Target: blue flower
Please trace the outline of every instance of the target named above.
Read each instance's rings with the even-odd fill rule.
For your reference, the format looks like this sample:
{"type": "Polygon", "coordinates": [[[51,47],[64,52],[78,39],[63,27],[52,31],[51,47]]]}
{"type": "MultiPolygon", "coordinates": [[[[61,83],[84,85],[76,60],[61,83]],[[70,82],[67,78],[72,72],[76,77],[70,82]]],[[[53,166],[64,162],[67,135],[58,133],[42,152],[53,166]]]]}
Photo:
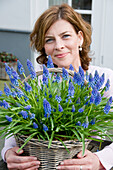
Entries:
{"type": "Polygon", "coordinates": [[[33,112],[30,116],[30,119],[35,119],[35,114],[33,112]]]}
{"type": "Polygon", "coordinates": [[[77,126],[81,126],[81,122],[79,120],[76,124],[77,126]]]}
{"type": "Polygon", "coordinates": [[[92,119],[90,123],[91,125],[95,124],[95,119],[96,118],[92,119]]]}
{"type": "Polygon", "coordinates": [[[68,80],[69,75],[67,70],[63,67],[62,70],[62,76],[64,80],[68,80]]]}
{"type": "Polygon", "coordinates": [[[60,96],[56,95],[55,98],[56,99],[59,104],[62,100],[60,96]]]}
{"type": "Polygon", "coordinates": [[[42,78],[43,84],[44,85],[48,85],[48,79],[44,73],[43,75],[43,80],[42,78]]]}
{"type": "Polygon", "coordinates": [[[6,72],[10,77],[11,75],[11,68],[7,65],[9,64],[5,63],[5,68],[6,72]]]}
{"type": "Polygon", "coordinates": [[[51,56],[49,54],[47,64],[47,68],[54,68],[54,66],[51,56]]]}
{"type": "Polygon", "coordinates": [[[75,107],[76,106],[72,105],[72,110],[70,111],[75,112],[75,107]]]}
{"type": "Polygon", "coordinates": [[[23,90],[22,92],[20,89],[16,89],[17,95],[19,98],[23,96],[24,96],[23,90]]]}
{"type": "Polygon", "coordinates": [[[31,109],[31,105],[28,105],[24,107],[24,109],[29,110],[31,109]]]}
{"type": "Polygon", "coordinates": [[[81,125],[85,128],[88,128],[89,123],[87,122],[85,122],[81,125]]]}
{"type": "Polygon", "coordinates": [[[43,101],[43,105],[45,113],[44,117],[45,116],[46,117],[50,117],[51,111],[51,106],[49,102],[44,98],[43,101]]]}
{"type": "Polygon", "coordinates": [[[19,60],[17,60],[17,67],[20,74],[21,74],[25,73],[25,71],[22,64],[21,64],[19,60]]]}
{"type": "Polygon", "coordinates": [[[48,127],[44,124],[43,125],[43,129],[45,132],[48,131],[48,127]]]}
{"type": "Polygon", "coordinates": [[[12,118],[7,115],[5,116],[7,120],[7,121],[12,122],[12,118]]]}
{"type": "Polygon", "coordinates": [[[105,85],[105,91],[108,91],[110,86],[110,80],[108,79],[105,85]]]}
{"type": "Polygon", "coordinates": [[[32,68],[33,70],[34,68],[30,60],[28,58],[27,60],[27,66],[30,72],[32,68]]]}
{"type": "Polygon", "coordinates": [[[25,90],[26,91],[30,92],[31,90],[32,92],[32,87],[26,82],[24,82],[25,90]]]}
{"type": "Polygon", "coordinates": [[[97,96],[98,92],[97,88],[94,86],[92,92],[92,94],[95,98],[97,96]]]}
{"type": "Polygon", "coordinates": [[[90,87],[94,87],[94,79],[91,73],[89,75],[89,85],[90,87]]]}
{"type": "Polygon", "coordinates": [[[83,81],[84,79],[84,71],[80,65],[79,68],[79,73],[82,79],[83,81]]]}
{"type": "Polygon", "coordinates": [[[77,111],[80,113],[81,113],[85,110],[82,108],[81,108],[77,111]]]}
{"type": "Polygon", "coordinates": [[[51,95],[50,93],[49,98],[52,98],[52,94],[51,95]]]}
{"type": "Polygon", "coordinates": [[[5,109],[11,108],[10,107],[9,103],[7,103],[4,99],[2,105],[5,109]]]}
{"type": "Polygon", "coordinates": [[[45,77],[50,78],[50,76],[49,71],[45,65],[44,63],[43,66],[43,77],[45,74],[45,77]]]}
{"type": "Polygon", "coordinates": [[[75,91],[74,90],[74,86],[70,80],[69,85],[68,92],[69,96],[74,96],[75,91]]]}
{"type": "Polygon", "coordinates": [[[107,114],[109,113],[111,107],[110,106],[109,102],[108,101],[104,108],[104,113],[107,114]]]}
{"type": "Polygon", "coordinates": [[[74,72],[73,80],[75,84],[81,85],[83,82],[82,78],[79,73],[74,72]]]}
{"type": "Polygon", "coordinates": [[[113,99],[112,101],[112,95],[109,99],[109,103],[112,104],[113,99]]]}
{"type": "Polygon", "coordinates": [[[17,94],[14,90],[12,93],[13,98],[14,96],[15,98],[17,94]]]}
{"type": "Polygon", "coordinates": [[[74,71],[74,68],[71,63],[69,69],[70,70],[74,71]]]}
{"type": "Polygon", "coordinates": [[[60,77],[59,73],[57,73],[56,78],[56,82],[59,83],[60,81],[60,77]]]}
{"type": "Polygon", "coordinates": [[[10,79],[11,83],[15,86],[19,86],[19,83],[17,79],[11,77],[10,79]]]}
{"type": "Polygon", "coordinates": [[[34,121],[33,123],[33,128],[37,129],[38,127],[38,126],[34,121]]]}
{"type": "Polygon", "coordinates": [[[101,94],[99,92],[95,98],[95,103],[94,101],[95,105],[98,105],[101,101],[101,94]]]}
{"type": "Polygon", "coordinates": [[[11,94],[10,88],[8,87],[6,83],[4,83],[4,91],[7,96],[10,96],[11,94]]]}
{"type": "Polygon", "coordinates": [[[93,103],[94,103],[95,99],[93,95],[91,95],[90,100],[90,104],[93,103]]]}
{"type": "Polygon", "coordinates": [[[98,71],[96,69],[94,76],[94,81],[95,83],[99,81],[100,78],[99,77],[98,71]]]}
{"type": "Polygon", "coordinates": [[[24,119],[27,119],[28,117],[28,112],[26,111],[21,110],[23,111],[19,112],[19,114],[21,114],[24,119]]]}
{"type": "Polygon", "coordinates": [[[0,91],[0,95],[1,97],[3,93],[1,92],[3,91],[0,91]]]}
{"type": "Polygon", "coordinates": [[[19,75],[18,74],[14,69],[15,68],[11,67],[11,74],[14,79],[20,79],[19,75]]]}
{"type": "Polygon", "coordinates": [[[62,106],[59,104],[58,108],[59,106],[59,112],[62,112],[63,110],[62,106]]]}
{"type": "Polygon", "coordinates": [[[104,72],[100,78],[100,85],[102,86],[104,83],[105,79],[105,75],[104,72]]]}
{"type": "Polygon", "coordinates": [[[34,79],[36,78],[36,72],[30,60],[27,59],[27,65],[30,72],[31,78],[34,79]]]}

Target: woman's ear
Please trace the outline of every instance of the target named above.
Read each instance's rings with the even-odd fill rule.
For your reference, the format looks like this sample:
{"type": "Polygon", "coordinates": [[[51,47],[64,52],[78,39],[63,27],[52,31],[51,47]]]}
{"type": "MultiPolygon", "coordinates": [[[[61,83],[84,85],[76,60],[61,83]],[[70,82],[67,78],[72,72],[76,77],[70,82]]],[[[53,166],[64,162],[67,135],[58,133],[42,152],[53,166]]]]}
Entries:
{"type": "Polygon", "coordinates": [[[84,38],[83,40],[83,33],[84,32],[80,31],[78,33],[79,42],[79,46],[82,46],[83,42],[84,38]]]}

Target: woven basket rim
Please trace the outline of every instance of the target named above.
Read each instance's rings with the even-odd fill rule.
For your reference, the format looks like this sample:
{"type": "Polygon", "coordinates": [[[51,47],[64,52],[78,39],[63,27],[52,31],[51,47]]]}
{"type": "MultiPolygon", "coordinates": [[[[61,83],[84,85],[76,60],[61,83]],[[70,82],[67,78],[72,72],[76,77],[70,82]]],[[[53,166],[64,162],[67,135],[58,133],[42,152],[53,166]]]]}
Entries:
{"type": "MultiPolygon", "coordinates": [[[[39,139],[41,140],[34,138],[33,138],[29,140],[28,144],[31,144],[39,146],[39,145],[42,146],[48,147],[49,141],[47,140],[43,141],[45,140],[39,139]]],[[[69,148],[67,149],[77,146],[81,146],[82,144],[83,143],[77,140],[66,140],[62,142],[65,144],[66,148],[69,148]]],[[[54,148],[59,147],[60,148],[64,148],[64,145],[62,144],[63,143],[57,140],[53,140],[51,144],[51,147],[49,148],[54,148]]],[[[25,142],[25,138],[26,139],[29,137],[25,135],[21,135],[17,134],[18,135],[15,135],[17,141],[18,139],[21,140],[23,142],[25,142]]],[[[85,141],[86,145],[89,144],[90,140],[86,139],[85,141]]]]}

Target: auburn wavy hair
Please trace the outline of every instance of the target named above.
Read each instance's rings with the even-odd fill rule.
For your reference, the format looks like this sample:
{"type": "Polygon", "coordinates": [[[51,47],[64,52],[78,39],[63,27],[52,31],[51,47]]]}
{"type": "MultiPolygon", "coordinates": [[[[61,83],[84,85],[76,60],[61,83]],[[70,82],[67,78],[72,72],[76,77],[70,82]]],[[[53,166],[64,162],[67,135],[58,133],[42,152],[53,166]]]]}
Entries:
{"type": "Polygon", "coordinates": [[[47,59],[44,47],[45,39],[45,35],[47,31],[51,26],[53,24],[58,20],[61,19],[63,19],[69,22],[74,28],[77,34],[81,30],[83,34],[83,38],[82,51],[79,52],[80,54],[81,65],[84,70],[88,70],[89,62],[90,64],[91,59],[89,56],[90,47],[91,41],[91,33],[92,35],[91,25],[82,18],[81,15],[74,11],[74,9],[67,4],[63,4],[61,5],[57,5],[53,6],[48,9],[38,18],[36,22],[33,30],[31,34],[30,35],[30,46],[37,50],[37,52],[40,52],[40,56],[37,57],[37,62],[40,64],[45,64],[47,63],[47,59]]]}

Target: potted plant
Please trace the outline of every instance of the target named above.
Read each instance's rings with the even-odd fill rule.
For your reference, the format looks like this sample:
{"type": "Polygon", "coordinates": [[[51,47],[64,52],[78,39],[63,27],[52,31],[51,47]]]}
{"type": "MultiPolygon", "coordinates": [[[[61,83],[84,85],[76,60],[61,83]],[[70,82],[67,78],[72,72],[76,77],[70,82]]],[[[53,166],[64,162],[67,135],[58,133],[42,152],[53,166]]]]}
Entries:
{"type": "Polygon", "coordinates": [[[32,64],[28,59],[27,64],[30,74],[26,79],[24,68],[18,60],[17,63],[18,71],[25,77],[24,81],[21,81],[19,76],[16,71],[15,71],[6,64],[5,65],[6,72],[9,76],[11,81],[10,88],[5,83],[4,89],[4,93],[0,91],[0,126],[6,127],[0,131],[0,135],[9,136],[15,135],[16,140],[18,145],[19,145],[20,149],[24,148],[27,155],[33,155],[37,156],[41,163],[40,169],[44,169],[54,167],[56,167],[60,161],[64,159],[71,158],[81,149],[82,149],[84,155],[85,143],[88,144],[88,140],[94,140],[102,142],[106,135],[112,140],[111,136],[113,135],[108,132],[109,129],[113,129],[113,113],[109,110],[113,108],[112,103],[112,97],[108,98],[104,98],[104,92],[108,90],[110,85],[108,79],[103,88],[104,78],[104,73],[100,78],[96,70],[94,77],[90,74],[85,75],[83,70],[80,66],[77,73],[73,71],[72,65],[70,65],[69,71],[64,68],[54,68],[51,57],[49,55],[47,66],[43,65],[43,70],[36,73],[32,64]],[[95,138],[96,135],[100,138],[95,138]]]}
{"type": "Polygon", "coordinates": [[[0,79],[3,79],[8,80],[9,78],[5,70],[5,63],[6,63],[11,67],[13,67],[16,71],[17,69],[17,57],[11,53],[8,53],[4,51],[2,52],[0,52],[0,79]]]}

